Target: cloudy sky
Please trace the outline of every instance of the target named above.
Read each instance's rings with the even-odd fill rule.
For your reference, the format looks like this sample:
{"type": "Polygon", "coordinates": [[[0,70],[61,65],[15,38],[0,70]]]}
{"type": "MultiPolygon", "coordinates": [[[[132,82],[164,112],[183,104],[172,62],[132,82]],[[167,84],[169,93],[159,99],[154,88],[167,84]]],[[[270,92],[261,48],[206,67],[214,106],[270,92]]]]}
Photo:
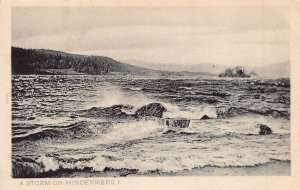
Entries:
{"type": "Polygon", "coordinates": [[[82,54],[109,56],[117,60],[138,60],[157,63],[200,63],[207,62],[226,65],[243,65],[262,66],[289,60],[289,7],[283,7],[18,7],[12,9],[12,45],[17,47],[50,49],[82,54]]]}

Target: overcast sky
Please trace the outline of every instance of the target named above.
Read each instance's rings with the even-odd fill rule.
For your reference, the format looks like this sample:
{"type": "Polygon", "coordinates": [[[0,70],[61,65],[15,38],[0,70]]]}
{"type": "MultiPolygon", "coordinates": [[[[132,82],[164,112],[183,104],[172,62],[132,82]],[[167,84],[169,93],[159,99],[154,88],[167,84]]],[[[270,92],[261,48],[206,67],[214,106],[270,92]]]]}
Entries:
{"type": "Polygon", "coordinates": [[[169,63],[201,63],[206,62],[228,65],[243,65],[262,66],[289,60],[289,7],[283,7],[18,7],[12,9],[12,45],[27,48],[41,48],[57,50],[73,53],[107,56],[117,60],[139,60],[148,62],[169,63]]]}

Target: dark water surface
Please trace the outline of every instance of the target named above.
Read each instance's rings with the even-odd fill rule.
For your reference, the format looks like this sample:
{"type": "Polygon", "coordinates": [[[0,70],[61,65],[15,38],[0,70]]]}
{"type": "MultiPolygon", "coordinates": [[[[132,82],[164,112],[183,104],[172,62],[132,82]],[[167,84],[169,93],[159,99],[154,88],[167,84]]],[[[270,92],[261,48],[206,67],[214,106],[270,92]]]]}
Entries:
{"type": "Polygon", "coordinates": [[[161,79],[126,76],[56,76],[14,75],[12,81],[12,150],[13,172],[14,177],[54,177],[63,172],[73,174],[80,171],[105,172],[112,171],[116,172],[125,170],[132,173],[145,174],[162,172],[167,175],[198,168],[215,167],[246,167],[260,165],[275,161],[290,162],[290,79],[220,79],[216,78],[204,79],[161,79]],[[141,117],[137,118],[123,116],[135,113],[137,109],[150,103],[160,103],[167,109],[162,118],[141,117]],[[185,128],[166,126],[166,118],[185,119],[190,120],[189,127],[185,128]],[[269,135],[259,135],[257,124],[263,124],[268,126],[272,129],[273,133],[269,135]],[[92,109],[103,108],[100,115],[93,114],[92,109]],[[213,119],[200,120],[204,115],[213,119]]]}

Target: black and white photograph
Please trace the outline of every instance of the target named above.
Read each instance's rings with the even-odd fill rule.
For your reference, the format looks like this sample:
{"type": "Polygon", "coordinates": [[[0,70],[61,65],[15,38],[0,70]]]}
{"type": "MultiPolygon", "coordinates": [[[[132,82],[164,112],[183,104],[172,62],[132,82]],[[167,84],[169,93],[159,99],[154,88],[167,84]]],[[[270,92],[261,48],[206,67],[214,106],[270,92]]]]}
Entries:
{"type": "Polygon", "coordinates": [[[290,31],[290,8],[286,6],[15,6],[11,10],[11,178],[109,178],[154,177],[203,176],[291,176],[291,154],[290,31]]]}

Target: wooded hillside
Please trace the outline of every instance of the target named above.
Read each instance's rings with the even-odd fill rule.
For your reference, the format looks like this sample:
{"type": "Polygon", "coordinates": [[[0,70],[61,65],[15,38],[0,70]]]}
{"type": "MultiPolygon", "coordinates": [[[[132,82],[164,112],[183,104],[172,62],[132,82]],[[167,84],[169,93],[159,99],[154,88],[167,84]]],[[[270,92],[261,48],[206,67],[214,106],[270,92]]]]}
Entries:
{"type": "Polygon", "coordinates": [[[130,73],[135,74],[142,74],[151,70],[136,66],[131,65],[124,63],[119,62],[108,57],[98,56],[90,56],[71,54],[57,51],[41,49],[27,49],[12,47],[12,74],[55,74],[55,72],[59,72],[61,74],[90,74],[94,75],[103,74],[108,74],[112,72],[130,73]]]}

